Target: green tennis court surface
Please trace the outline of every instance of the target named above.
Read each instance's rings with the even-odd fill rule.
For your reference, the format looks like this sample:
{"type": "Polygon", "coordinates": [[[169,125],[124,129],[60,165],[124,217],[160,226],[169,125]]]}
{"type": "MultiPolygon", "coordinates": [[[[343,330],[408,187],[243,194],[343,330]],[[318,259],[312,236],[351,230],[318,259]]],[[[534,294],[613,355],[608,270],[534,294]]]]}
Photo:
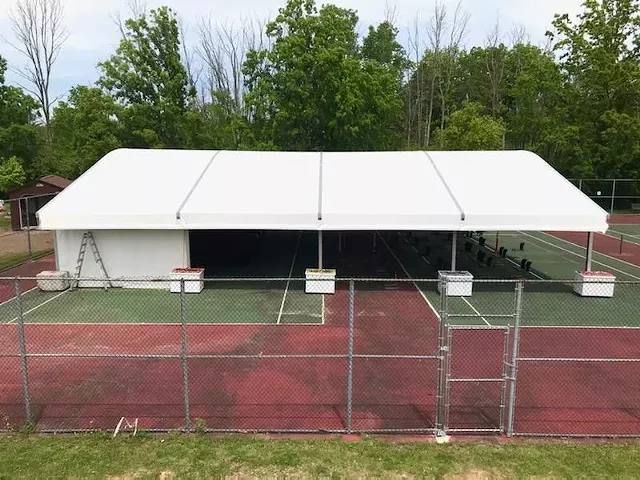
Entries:
{"type": "MultiPolygon", "coordinates": [[[[640,327],[640,284],[616,284],[614,298],[583,298],[574,293],[570,282],[559,281],[573,278],[574,272],[584,268],[585,248],[543,233],[514,232],[498,234],[486,231],[486,247],[480,248],[477,235],[470,239],[460,234],[458,245],[458,270],[469,270],[476,279],[491,281],[474,283],[473,296],[466,298],[450,297],[448,301],[449,322],[461,325],[512,325],[516,298],[515,279],[527,279],[522,298],[522,325],[587,326],[613,326],[640,327]],[[494,254],[496,243],[507,249],[506,259],[494,254]],[[479,250],[492,257],[492,265],[476,257],[479,250]],[[522,269],[519,262],[524,258],[532,262],[530,272],[522,269]],[[543,284],[540,279],[556,281],[543,284]]],[[[222,277],[275,277],[291,280],[273,281],[253,280],[231,281],[212,280],[207,282],[203,293],[186,295],[186,310],[189,323],[212,324],[323,324],[325,319],[323,296],[305,294],[303,281],[292,280],[304,278],[304,269],[317,263],[317,238],[314,232],[303,233],[269,233],[258,256],[240,268],[231,268],[217,272],[222,277]]],[[[82,289],[50,294],[34,289],[21,297],[25,323],[153,323],[181,323],[180,295],[157,289],[82,289]]],[[[338,267],[338,275],[371,276],[364,273],[358,275],[358,264],[366,272],[377,271],[386,278],[435,279],[439,269],[447,270],[450,259],[450,240],[447,235],[429,232],[399,235],[395,233],[381,233],[374,253],[373,233],[363,235],[366,241],[348,247],[347,240],[342,251],[338,252],[336,237],[328,236],[325,245],[328,265],[338,267]]],[[[640,267],[594,252],[593,269],[610,271],[621,281],[640,282],[640,267]]],[[[416,281],[414,290],[427,309],[439,310],[440,300],[436,283],[416,281]]],[[[380,304],[392,310],[397,297],[393,289],[356,281],[355,288],[379,288],[380,304]]],[[[0,323],[12,323],[18,319],[18,304],[15,299],[0,305],[0,323]]]]}
{"type": "MultiPolygon", "coordinates": [[[[494,262],[490,267],[477,259],[477,239],[461,238],[458,247],[458,270],[469,270],[475,278],[486,280],[494,279],[513,280],[509,282],[474,283],[472,297],[448,297],[448,312],[455,315],[448,320],[453,324],[466,325],[512,325],[516,299],[515,279],[527,279],[522,297],[522,324],[545,326],[615,326],[640,327],[640,283],[630,284],[616,284],[614,298],[583,298],[574,293],[571,282],[542,283],[538,280],[572,280],[575,271],[584,269],[585,249],[542,232],[514,232],[508,234],[502,233],[498,235],[499,245],[508,249],[507,258],[494,257],[494,262]],[[523,257],[532,262],[531,271],[526,271],[519,266],[523,257]],[[466,252],[463,244],[467,242],[472,242],[475,249],[471,252],[466,252]],[[520,250],[520,243],[524,243],[524,249],[520,250]]],[[[386,245],[411,277],[418,279],[436,278],[438,262],[451,257],[446,237],[420,233],[394,243],[387,241],[386,245]],[[429,254],[425,254],[426,246],[431,246],[429,254]]],[[[640,281],[640,267],[594,252],[593,266],[595,270],[605,270],[611,272],[621,281],[640,281]]],[[[427,301],[437,309],[440,304],[440,296],[434,283],[415,282],[427,301]]],[[[485,232],[486,250],[489,255],[496,245],[496,232],[485,232]]]]}
{"type": "MultiPolygon", "coordinates": [[[[206,324],[320,324],[324,322],[324,305],[322,296],[304,294],[304,282],[291,280],[285,281],[214,281],[205,281],[205,288],[200,294],[186,294],[186,310],[188,322],[206,324]]],[[[25,323],[181,323],[180,295],[163,290],[147,288],[153,285],[140,282],[140,288],[134,289],[111,288],[106,291],[100,288],[81,288],[58,293],[43,292],[35,289],[22,295],[22,307],[25,323]]],[[[314,256],[315,244],[312,237],[297,234],[290,236],[277,236],[267,241],[267,252],[259,257],[255,263],[244,268],[260,276],[280,278],[302,278],[306,267],[313,264],[309,258],[314,256]]],[[[0,305],[0,323],[16,322],[18,315],[18,304],[15,299],[0,305]]],[[[238,276],[247,276],[247,272],[243,270],[238,276]]]]}

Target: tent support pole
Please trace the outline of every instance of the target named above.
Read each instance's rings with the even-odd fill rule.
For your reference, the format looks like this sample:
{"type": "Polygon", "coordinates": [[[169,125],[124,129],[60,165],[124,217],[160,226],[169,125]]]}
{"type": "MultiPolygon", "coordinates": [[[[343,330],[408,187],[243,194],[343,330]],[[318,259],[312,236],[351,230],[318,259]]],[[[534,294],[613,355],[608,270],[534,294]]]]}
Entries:
{"type": "Polygon", "coordinates": [[[593,248],[593,243],[594,237],[593,232],[589,232],[588,234],[587,243],[586,262],[585,267],[585,271],[591,271],[592,266],[593,248]]]}
{"type": "Polygon", "coordinates": [[[456,271],[457,249],[457,236],[458,232],[454,231],[452,235],[452,245],[451,266],[451,271],[456,271]]]}
{"type": "Polygon", "coordinates": [[[342,253],[342,235],[340,231],[338,234],[338,249],[339,253],[342,253]]]}
{"type": "Polygon", "coordinates": [[[376,237],[377,239],[377,234],[375,231],[372,235],[373,247],[373,252],[376,252],[377,246],[377,242],[376,237]]]}
{"type": "Polygon", "coordinates": [[[318,230],[318,268],[321,269],[323,268],[323,234],[322,230],[318,230]]]}

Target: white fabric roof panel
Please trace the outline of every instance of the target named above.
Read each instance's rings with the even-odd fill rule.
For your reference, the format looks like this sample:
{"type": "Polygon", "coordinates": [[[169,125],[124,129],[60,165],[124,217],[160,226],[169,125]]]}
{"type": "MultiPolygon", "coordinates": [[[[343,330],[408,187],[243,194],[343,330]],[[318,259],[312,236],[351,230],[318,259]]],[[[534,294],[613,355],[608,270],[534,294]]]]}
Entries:
{"type": "Polygon", "coordinates": [[[464,230],[471,231],[498,230],[527,230],[586,231],[605,232],[607,228],[607,213],[536,154],[525,151],[477,151],[471,152],[455,151],[449,152],[427,152],[465,213],[464,230]]]}
{"type": "Polygon", "coordinates": [[[398,153],[378,152],[361,153],[323,153],[323,164],[321,225],[324,230],[418,230],[422,229],[439,230],[457,230],[461,228],[461,213],[424,152],[406,152],[398,153]]]}
{"type": "Polygon", "coordinates": [[[314,153],[256,152],[240,152],[222,151],[213,160],[180,212],[180,219],[191,229],[316,229],[318,220],[319,186],[319,155],[314,153]]]}
{"type": "Polygon", "coordinates": [[[53,230],[148,229],[419,230],[552,230],[605,232],[608,214],[534,153],[520,151],[478,152],[370,152],[324,153],[159,150],[119,149],[108,154],[38,212],[40,228],[53,230]]]}
{"type": "Polygon", "coordinates": [[[176,221],[176,211],[200,176],[204,169],[216,152],[204,151],[116,149],[105,156],[38,212],[39,224],[42,229],[84,230],[99,229],[183,229],[176,221]]]}

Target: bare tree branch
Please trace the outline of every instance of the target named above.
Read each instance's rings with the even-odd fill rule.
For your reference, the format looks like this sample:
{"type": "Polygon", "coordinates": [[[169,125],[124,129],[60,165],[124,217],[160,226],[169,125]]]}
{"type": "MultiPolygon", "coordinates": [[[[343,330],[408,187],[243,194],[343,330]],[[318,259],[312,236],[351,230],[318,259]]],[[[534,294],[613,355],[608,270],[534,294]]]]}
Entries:
{"type": "Polygon", "coordinates": [[[64,9],[60,0],[18,0],[17,4],[10,12],[10,19],[15,40],[14,42],[7,42],[27,59],[27,65],[15,71],[34,88],[27,89],[35,96],[41,107],[45,124],[48,128],[50,123],[51,109],[56,100],[50,100],[50,85],[52,69],[58,58],[61,49],[69,34],[63,24],[64,16],[64,9]]]}
{"type": "Polygon", "coordinates": [[[397,21],[398,15],[397,4],[394,0],[393,5],[389,0],[385,0],[384,15],[384,21],[385,21],[393,25],[395,25],[397,21]]]}
{"type": "Polygon", "coordinates": [[[513,46],[523,44],[530,44],[530,35],[525,26],[521,24],[514,24],[511,31],[510,35],[511,39],[511,45],[513,46]]]}
{"type": "Polygon", "coordinates": [[[258,50],[264,48],[264,21],[243,18],[239,26],[229,23],[214,23],[210,17],[201,21],[198,26],[199,38],[199,45],[196,51],[204,64],[204,81],[210,94],[223,93],[231,102],[229,106],[233,113],[244,113],[244,78],[242,70],[248,51],[253,49],[258,50]]]}
{"type": "MultiPolygon", "coordinates": [[[[147,13],[147,5],[146,0],[127,0],[128,16],[135,19],[139,18],[147,13]]],[[[126,19],[122,19],[121,12],[117,11],[109,16],[117,27],[121,35],[121,38],[126,38],[126,32],[125,23],[126,19]]]]}

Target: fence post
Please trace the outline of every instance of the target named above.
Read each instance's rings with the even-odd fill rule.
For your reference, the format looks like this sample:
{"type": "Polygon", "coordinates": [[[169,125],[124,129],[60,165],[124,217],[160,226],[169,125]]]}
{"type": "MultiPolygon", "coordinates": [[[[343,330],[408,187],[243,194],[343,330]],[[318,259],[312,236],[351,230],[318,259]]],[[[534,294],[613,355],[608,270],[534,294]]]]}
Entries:
{"type": "Polygon", "coordinates": [[[524,281],[518,281],[516,284],[515,300],[514,325],[512,352],[511,362],[510,383],[509,401],[507,413],[507,437],[513,436],[516,392],[517,367],[517,363],[519,352],[520,330],[522,307],[522,297],[524,285],[524,281]]]}
{"type": "Polygon", "coordinates": [[[19,344],[19,348],[21,363],[21,369],[23,388],[23,395],[25,410],[26,421],[28,424],[32,424],[33,420],[31,408],[30,393],[29,378],[28,372],[27,353],[24,326],[22,295],[19,279],[15,277],[14,282],[16,297],[16,302],[18,309],[17,325],[18,329],[19,344]]]}
{"type": "Polygon", "coordinates": [[[436,398],[437,402],[436,409],[436,418],[435,425],[436,435],[441,436],[445,435],[444,428],[445,417],[444,406],[444,398],[446,387],[446,357],[448,348],[447,343],[447,321],[448,323],[447,311],[448,307],[447,302],[447,279],[442,277],[439,281],[440,299],[440,320],[438,342],[438,362],[436,398]]]}
{"type": "Polygon", "coordinates": [[[28,250],[29,260],[31,263],[32,259],[32,245],[30,232],[31,230],[29,212],[29,197],[25,197],[26,212],[27,222],[27,230],[28,250]]]}
{"type": "Polygon", "coordinates": [[[611,201],[610,214],[613,215],[615,205],[616,185],[616,179],[613,179],[612,190],[611,197],[611,201]]]}
{"type": "Polygon", "coordinates": [[[191,428],[190,415],[189,382],[189,377],[187,351],[188,342],[187,339],[187,313],[185,293],[185,282],[184,278],[180,278],[180,301],[181,323],[181,356],[183,385],[184,405],[185,427],[185,431],[189,432],[191,428]]]}
{"type": "Polygon", "coordinates": [[[354,347],[354,300],[355,296],[354,285],[354,281],[350,280],[349,284],[348,305],[348,366],[347,389],[347,418],[346,425],[348,434],[352,433],[353,400],[353,369],[354,347]]]}

